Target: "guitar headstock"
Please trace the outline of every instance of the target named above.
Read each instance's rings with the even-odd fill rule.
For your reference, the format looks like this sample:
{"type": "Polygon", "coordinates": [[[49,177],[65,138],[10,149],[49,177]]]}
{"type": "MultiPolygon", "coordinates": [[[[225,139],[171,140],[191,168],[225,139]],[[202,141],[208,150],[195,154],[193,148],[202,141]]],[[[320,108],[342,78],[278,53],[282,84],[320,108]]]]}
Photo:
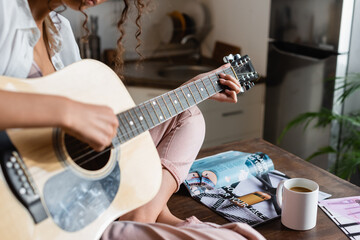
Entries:
{"type": "Polygon", "coordinates": [[[223,59],[225,63],[230,63],[232,68],[234,71],[240,83],[241,87],[242,87],[241,92],[245,92],[251,88],[255,85],[253,81],[257,80],[259,77],[259,75],[255,70],[252,64],[250,59],[247,55],[243,56],[239,54],[234,55],[230,54],[230,55],[224,57],[223,59]]]}

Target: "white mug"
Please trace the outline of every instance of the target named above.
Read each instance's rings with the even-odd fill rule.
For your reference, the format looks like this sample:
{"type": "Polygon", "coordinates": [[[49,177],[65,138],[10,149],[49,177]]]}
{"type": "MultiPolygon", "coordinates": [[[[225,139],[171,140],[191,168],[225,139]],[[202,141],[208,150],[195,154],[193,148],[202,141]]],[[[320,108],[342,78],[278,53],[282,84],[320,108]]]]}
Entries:
{"type": "Polygon", "coordinates": [[[319,187],[317,183],[313,181],[307,179],[301,178],[294,178],[281,181],[278,186],[276,195],[278,204],[282,208],[281,220],[282,224],[287,227],[291,229],[298,230],[307,230],[311,229],[316,226],[317,215],[317,211],[318,197],[319,187]]]}

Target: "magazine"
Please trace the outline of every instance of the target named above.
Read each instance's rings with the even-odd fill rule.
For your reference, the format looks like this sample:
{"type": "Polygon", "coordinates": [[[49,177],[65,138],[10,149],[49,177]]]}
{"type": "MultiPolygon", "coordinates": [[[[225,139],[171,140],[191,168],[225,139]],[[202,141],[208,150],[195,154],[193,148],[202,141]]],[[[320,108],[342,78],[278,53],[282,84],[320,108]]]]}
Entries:
{"type": "Polygon", "coordinates": [[[339,198],[324,200],[319,202],[319,206],[328,216],[345,234],[349,239],[360,239],[360,196],[356,196],[352,197],[339,198]]]}
{"type": "MultiPolygon", "coordinates": [[[[230,151],[199,159],[194,162],[184,183],[193,198],[227,219],[233,222],[243,222],[253,226],[260,224],[279,217],[281,214],[281,210],[276,201],[276,188],[280,181],[291,178],[283,173],[274,169],[274,165],[269,156],[261,152],[253,153],[248,153],[236,151],[230,151]]],[[[319,192],[319,199],[326,199],[332,195],[323,192],[319,192]]]]}
{"type": "Polygon", "coordinates": [[[230,151],[200,159],[194,162],[191,168],[188,176],[184,183],[193,198],[210,208],[230,221],[237,222],[244,222],[254,226],[280,216],[281,210],[277,204],[276,199],[276,187],[280,181],[289,177],[278,171],[274,170],[274,166],[272,160],[265,154],[260,152],[251,154],[237,151],[230,151]]]}

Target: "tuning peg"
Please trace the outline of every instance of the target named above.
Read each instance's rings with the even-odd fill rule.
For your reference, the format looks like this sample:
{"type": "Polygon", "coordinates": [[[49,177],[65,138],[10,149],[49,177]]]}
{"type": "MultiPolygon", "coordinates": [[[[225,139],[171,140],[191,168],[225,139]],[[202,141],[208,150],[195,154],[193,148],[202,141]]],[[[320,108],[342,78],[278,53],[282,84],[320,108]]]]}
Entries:
{"type": "Polygon", "coordinates": [[[256,72],[251,72],[250,74],[249,72],[250,79],[255,80],[253,79],[258,79],[259,77],[258,73],[256,72]]]}
{"type": "Polygon", "coordinates": [[[234,57],[235,61],[239,61],[241,59],[241,55],[240,54],[236,54],[234,57]]]}
{"type": "Polygon", "coordinates": [[[232,63],[234,61],[234,57],[231,53],[230,55],[224,57],[223,60],[225,63],[232,63]]]}

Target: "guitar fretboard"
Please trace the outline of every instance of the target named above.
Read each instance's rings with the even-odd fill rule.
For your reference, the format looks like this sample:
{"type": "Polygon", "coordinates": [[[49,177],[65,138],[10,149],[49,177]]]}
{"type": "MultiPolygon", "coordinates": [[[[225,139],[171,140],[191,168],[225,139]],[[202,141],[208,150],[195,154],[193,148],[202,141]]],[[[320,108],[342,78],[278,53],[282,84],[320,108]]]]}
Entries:
{"type": "Polygon", "coordinates": [[[133,138],[146,131],[151,129],[188,109],[193,106],[198,104],[219,92],[223,91],[225,87],[220,84],[218,75],[222,73],[236,77],[232,69],[230,67],[224,70],[184,85],[173,90],[151,99],[133,108],[118,114],[117,117],[119,121],[119,126],[117,130],[117,135],[113,140],[113,145],[121,144],[133,138]]]}

